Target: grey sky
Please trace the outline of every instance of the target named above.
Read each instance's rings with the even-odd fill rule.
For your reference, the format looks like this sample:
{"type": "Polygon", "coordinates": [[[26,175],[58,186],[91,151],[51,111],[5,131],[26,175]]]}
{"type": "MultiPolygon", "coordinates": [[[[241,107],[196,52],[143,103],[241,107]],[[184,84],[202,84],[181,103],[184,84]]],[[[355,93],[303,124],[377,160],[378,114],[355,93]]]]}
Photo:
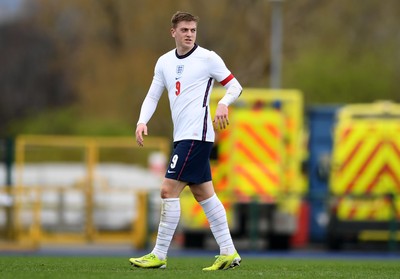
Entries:
{"type": "Polygon", "coordinates": [[[3,20],[11,19],[17,15],[19,11],[22,4],[25,0],[0,0],[0,21],[5,21],[3,20]]]}

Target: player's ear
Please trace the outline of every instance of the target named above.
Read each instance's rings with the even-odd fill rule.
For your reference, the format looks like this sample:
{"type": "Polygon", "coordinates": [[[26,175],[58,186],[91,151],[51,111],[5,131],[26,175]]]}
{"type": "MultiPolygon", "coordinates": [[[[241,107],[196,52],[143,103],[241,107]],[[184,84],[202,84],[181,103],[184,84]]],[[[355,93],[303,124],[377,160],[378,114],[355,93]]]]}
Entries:
{"type": "Polygon", "coordinates": [[[173,28],[170,29],[171,35],[174,39],[175,38],[175,34],[176,30],[173,28]]]}

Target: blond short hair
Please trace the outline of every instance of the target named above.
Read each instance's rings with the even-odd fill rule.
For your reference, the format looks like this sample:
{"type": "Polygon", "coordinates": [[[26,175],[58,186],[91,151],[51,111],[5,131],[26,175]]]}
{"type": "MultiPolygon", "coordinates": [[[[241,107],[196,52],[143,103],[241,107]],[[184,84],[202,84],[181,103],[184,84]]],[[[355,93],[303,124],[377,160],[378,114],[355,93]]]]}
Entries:
{"type": "Polygon", "coordinates": [[[179,23],[183,21],[193,21],[197,23],[199,22],[199,17],[186,12],[177,11],[172,17],[171,20],[171,24],[172,28],[176,28],[179,23]]]}

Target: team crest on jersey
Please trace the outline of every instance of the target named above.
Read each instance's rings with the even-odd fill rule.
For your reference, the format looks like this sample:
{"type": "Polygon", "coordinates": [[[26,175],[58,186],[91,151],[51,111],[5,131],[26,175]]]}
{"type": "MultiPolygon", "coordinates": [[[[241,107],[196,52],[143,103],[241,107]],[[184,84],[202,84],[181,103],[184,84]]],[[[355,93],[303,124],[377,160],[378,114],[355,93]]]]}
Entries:
{"type": "Polygon", "coordinates": [[[176,70],[177,75],[182,75],[184,69],[184,65],[177,65],[176,70]]]}

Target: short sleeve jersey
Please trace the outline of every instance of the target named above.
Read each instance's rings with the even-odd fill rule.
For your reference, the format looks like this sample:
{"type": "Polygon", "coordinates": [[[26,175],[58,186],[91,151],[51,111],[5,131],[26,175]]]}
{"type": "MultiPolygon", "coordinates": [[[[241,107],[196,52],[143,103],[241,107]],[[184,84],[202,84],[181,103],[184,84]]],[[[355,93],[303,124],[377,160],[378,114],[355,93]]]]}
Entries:
{"type": "Polygon", "coordinates": [[[215,137],[209,106],[210,95],[215,80],[224,85],[233,77],[223,61],[215,52],[208,50],[196,45],[191,51],[183,56],[179,56],[175,49],[170,51],[159,58],[155,67],[155,74],[153,78],[153,83],[160,86],[167,88],[174,130],[173,133],[174,141],[190,139],[213,142],[215,137]]]}

